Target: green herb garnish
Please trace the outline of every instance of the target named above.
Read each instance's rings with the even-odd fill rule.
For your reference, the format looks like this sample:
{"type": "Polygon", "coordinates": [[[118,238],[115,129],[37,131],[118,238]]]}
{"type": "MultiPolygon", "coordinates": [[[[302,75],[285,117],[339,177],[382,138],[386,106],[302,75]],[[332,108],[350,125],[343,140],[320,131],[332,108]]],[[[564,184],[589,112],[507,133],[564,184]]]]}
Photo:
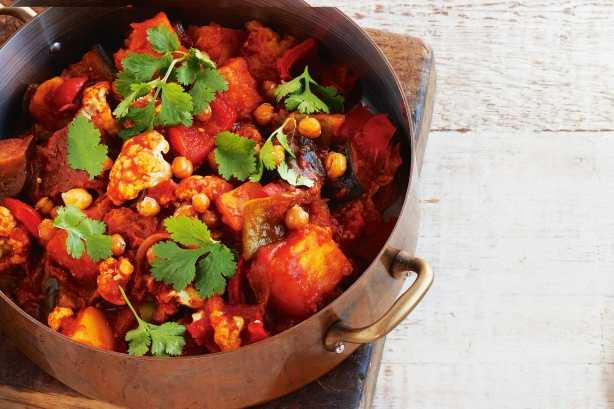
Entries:
{"type": "Polygon", "coordinates": [[[186,327],[175,322],[167,322],[161,325],[157,325],[151,324],[141,319],[127,297],[123,288],[119,287],[122,296],[132,312],[138,323],[138,327],[126,333],[125,339],[129,346],[128,353],[134,356],[142,356],[151,351],[151,354],[155,356],[177,356],[181,355],[186,342],[183,336],[186,327]]]}
{"type": "Polygon", "coordinates": [[[86,171],[91,180],[102,173],[104,161],[106,160],[108,149],[106,145],[101,144],[101,133],[85,115],[81,114],[75,117],[68,127],[67,138],[67,158],[69,166],[73,169],[86,171]]]}
{"type": "Polygon", "coordinates": [[[302,74],[287,82],[280,84],[275,91],[275,96],[278,103],[285,98],[285,106],[288,111],[298,111],[305,114],[320,112],[328,113],[332,110],[337,111],[343,111],[344,97],[337,92],[335,87],[325,87],[318,84],[310,75],[306,66],[302,74]]]}
{"type": "Polygon", "coordinates": [[[226,280],[234,275],[236,270],[236,258],[232,251],[220,242],[212,239],[207,226],[199,220],[188,216],[175,216],[165,219],[164,224],[172,239],[155,244],[152,249],[155,256],[152,266],[152,274],[155,279],[171,285],[177,291],[182,291],[189,283],[193,282],[201,297],[208,298],[216,294],[223,294],[226,284],[226,280]],[[185,247],[180,247],[178,243],[185,247]]]}
{"type": "Polygon", "coordinates": [[[74,206],[58,207],[58,213],[54,220],[54,226],[67,231],[66,245],[67,253],[72,257],[79,260],[87,246],[87,253],[93,261],[99,261],[112,256],[112,241],[111,236],[105,234],[106,226],[104,222],[88,218],[80,209],[74,206]]]}

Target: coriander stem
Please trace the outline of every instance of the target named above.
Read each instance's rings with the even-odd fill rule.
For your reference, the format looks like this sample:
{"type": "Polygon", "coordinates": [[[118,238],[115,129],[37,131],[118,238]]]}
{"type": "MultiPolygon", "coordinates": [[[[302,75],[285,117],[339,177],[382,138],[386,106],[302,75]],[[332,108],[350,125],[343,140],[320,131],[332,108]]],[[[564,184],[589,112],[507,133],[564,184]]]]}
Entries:
{"type": "Polygon", "coordinates": [[[124,299],[124,300],[128,306],[139,323],[139,325],[143,322],[144,322],[140,317],[134,308],[127,296],[123,288],[124,287],[118,286],[121,294],[124,299]]]}

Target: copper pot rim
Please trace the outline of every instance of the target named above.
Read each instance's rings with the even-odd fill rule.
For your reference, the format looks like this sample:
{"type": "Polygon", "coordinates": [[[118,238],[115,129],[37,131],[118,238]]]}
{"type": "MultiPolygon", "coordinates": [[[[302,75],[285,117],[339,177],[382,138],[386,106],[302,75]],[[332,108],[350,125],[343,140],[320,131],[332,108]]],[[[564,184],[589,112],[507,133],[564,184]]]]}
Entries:
{"type": "MultiPolygon", "coordinates": [[[[408,124],[409,134],[406,139],[410,150],[409,163],[404,162],[409,168],[405,192],[396,223],[388,238],[373,260],[353,283],[337,297],[323,308],[304,320],[283,331],[258,342],[242,346],[235,350],[196,355],[171,357],[135,356],[120,352],[102,349],[78,342],[63,334],[52,329],[26,312],[0,289],[0,298],[38,329],[45,331],[47,335],[69,343],[76,347],[87,351],[121,359],[128,359],[132,361],[149,362],[158,362],[171,360],[192,361],[201,361],[217,358],[231,354],[235,354],[259,349],[268,342],[294,332],[301,331],[313,321],[318,320],[324,315],[344,304],[350,292],[369,280],[369,276],[377,272],[376,265],[388,248],[388,242],[403,226],[408,210],[409,196],[412,184],[415,178],[415,158],[413,136],[415,132],[406,94],[396,73],[386,56],[364,29],[335,6],[333,9],[350,25],[357,29],[359,33],[371,46],[377,53],[385,64],[382,70],[387,70],[392,77],[399,92],[404,110],[404,119],[408,124]]],[[[53,7],[51,6],[33,18],[38,19],[53,7]]],[[[10,37],[0,48],[7,46],[12,42],[10,37]]]]}

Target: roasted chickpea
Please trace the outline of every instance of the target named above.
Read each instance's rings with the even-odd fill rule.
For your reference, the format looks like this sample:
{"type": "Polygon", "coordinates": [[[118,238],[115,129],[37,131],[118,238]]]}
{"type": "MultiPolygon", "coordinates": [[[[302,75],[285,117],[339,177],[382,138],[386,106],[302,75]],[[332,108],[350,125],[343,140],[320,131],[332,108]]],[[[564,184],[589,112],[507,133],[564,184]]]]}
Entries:
{"type": "Polygon", "coordinates": [[[173,173],[176,178],[182,179],[186,178],[192,175],[193,171],[193,165],[190,160],[183,156],[178,156],[173,160],[171,168],[173,173]]]}
{"type": "Polygon", "coordinates": [[[199,213],[202,213],[208,209],[210,205],[210,200],[208,196],[204,193],[198,193],[192,197],[192,206],[195,211],[199,213]]]}
{"type": "Polygon", "coordinates": [[[271,104],[267,103],[263,103],[256,108],[253,113],[253,116],[256,123],[262,126],[267,126],[271,121],[273,117],[274,112],[274,108],[271,104]]]}
{"type": "Polygon", "coordinates": [[[219,225],[220,221],[220,219],[216,212],[213,211],[209,209],[202,213],[202,220],[209,228],[213,228],[219,225]]]}
{"type": "Polygon", "coordinates": [[[196,117],[199,121],[206,122],[210,119],[212,115],[212,111],[210,105],[207,105],[207,106],[203,111],[196,115],[196,117]]]}
{"type": "Polygon", "coordinates": [[[137,205],[137,209],[138,213],[145,217],[149,217],[156,216],[160,211],[160,207],[156,199],[152,198],[153,197],[145,196],[137,205]]]}
{"type": "Polygon", "coordinates": [[[42,220],[40,224],[38,226],[38,231],[39,237],[44,243],[48,242],[51,238],[53,234],[54,230],[53,220],[47,218],[42,220]]]}
{"type": "Polygon", "coordinates": [[[285,219],[285,223],[287,228],[292,230],[301,228],[305,226],[309,223],[309,215],[302,207],[298,205],[294,205],[286,212],[285,219]]]}
{"type": "Polygon", "coordinates": [[[35,209],[40,213],[44,215],[49,215],[53,209],[54,208],[54,204],[52,200],[48,197],[41,197],[43,198],[39,199],[35,205],[35,209]]]}
{"type": "Polygon", "coordinates": [[[346,171],[347,167],[347,160],[344,154],[334,152],[330,152],[327,156],[325,161],[325,165],[328,177],[333,180],[343,176],[346,171]]]}
{"type": "Polygon", "coordinates": [[[298,129],[300,133],[304,136],[308,138],[313,139],[320,137],[322,131],[320,123],[316,118],[310,117],[304,117],[299,123],[298,129]]]}
{"type": "Polygon", "coordinates": [[[89,207],[92,203],[93,199],[90,193],[86,190],[82,188],[73,188],[61,194],[62,199],[67,206],[71,205],[83,210],[89,207]]]}
{"type": "Polygon", "coordinates": [[[189,204],[183,204],[176,209],[174,213],[175,216],[183,216],[194,217],[196,216],[196,212],[193,206],[189,204]]]}
{"type": "Polygon", "coordinates": [[[275,91],[277,87],[277,83],[273,81],[269,80],[265,80],[262,85],[262,87],[264,94],[271,98],[275,98],[275,91]]]}
{"type": "Polygon", "coordinates": [[[119,234],[114,234],[111,236],[112,242],[112,252],[114,256],[118,256],[122,255],[125,251],[126,247],[126,243],[123,237],[119,234]]]}
{"type": "Polygon", "coordinates": [[[277,145],[273,146],[272,156],[274,161],[277,167],[281,162],[283,162],[285,158],[285,152],[284,148],[280,145],[277,145]]]}

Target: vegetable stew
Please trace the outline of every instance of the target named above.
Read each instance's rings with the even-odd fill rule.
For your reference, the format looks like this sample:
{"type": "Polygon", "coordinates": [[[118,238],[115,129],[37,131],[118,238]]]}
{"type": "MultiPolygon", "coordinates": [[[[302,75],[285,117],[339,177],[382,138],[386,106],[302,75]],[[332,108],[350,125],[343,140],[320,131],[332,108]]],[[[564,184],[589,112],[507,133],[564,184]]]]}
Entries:
{"type": "Polygon", "coordinates": [[[186,28],[160,12],[151,19],[133,23],[124,46],[109,57],[98,45],[55,77],[30,87],[27,94],[32,126],[26,134],[0,140],[0,285],[24,310],[62,334],[90,346],[137,355],[176,356],[228,351],[265,339],[311,316],[346,289],[376,256],[396,222],[381,215],[400,195],[395,177],[402,162],[395,127],[386,116],[361,105],[360,79],[346,62],[329,62],[316,39],[299,40],[276,32],[257,21],[248,21],[242,30],[211,24],[186,28]]]}

